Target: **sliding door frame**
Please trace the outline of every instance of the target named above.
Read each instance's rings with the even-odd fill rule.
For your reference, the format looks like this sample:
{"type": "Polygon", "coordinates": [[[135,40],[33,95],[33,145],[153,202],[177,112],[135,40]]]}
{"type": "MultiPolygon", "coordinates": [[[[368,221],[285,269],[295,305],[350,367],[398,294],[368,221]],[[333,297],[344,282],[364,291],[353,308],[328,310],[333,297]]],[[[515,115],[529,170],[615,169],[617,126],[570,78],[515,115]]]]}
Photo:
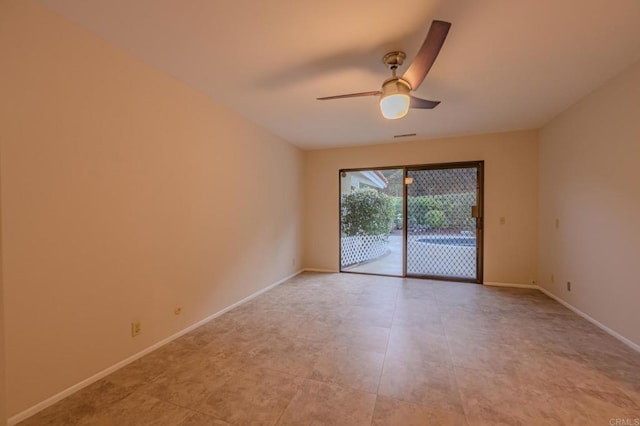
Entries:
{"type": "MultiPolygon", "coordinates": [[[[406,176],[406,168],[402,166],[395,167],[391,166],[385,166],[381,167],[368,167],[358,168],[340,169],[338,175],[338,194],[339,198],[338,219],[338,240],[339,244],[338,249],[338,258],[339,272],[344,273],[395,277],[399,277],[401,278],[406,276],[406,270],[404,266],[406,257],[403,252],[403,264],[402,275],[397,275],[377,273],[367,272],[348,271],[342,269],[342,205],[341,178],[343,173],[362,171],[379,170],[403,170],[403,198],[406,190],[406,185],[404,185],[404,179],[406,176]]],[[[403,227],[404,229],[405,213],[404,211],[405,207],[405,203],[403,200],[403,227]]],[[[403,251],[405,248],[403,242],[403,251]]]]}
{"type": "Polygon", "coordinates": [[[478,213],[476,217],[476,276],[473,278],[467,278],[444,276],[438,276],[422,274],[408,274],[407,269],[408,247],[408,226],[406,226],[408,211],[408,185],[405,184],[403,188],[404,197],[403,222],[403,276],[406,277],[448,281],[464,282],[482,284],[483,280],[484,226],[484,161],[471,161],[467,162],[459,162],[404,166],[404,179],[406,179],[409,171],[440,170],[448,169],[475,168],[477,173],[476,178],[477,208],[478,213]]]}
{"type": "Polygon", "coordinates": [[[460,162],[390,166],[351,168],[339,169],[338,174],[338,194],[339,198],[338,219],[338,264],[340,273],[352,273],[356,274],[419,278],[437,280],[475,283],[482,284],[484,270],[483,266],[484,252],[484,161],[460,162]],[[477,204],[478,214],[476,218],[476,277],[468,279],[464,278],[407,274],[408,228],[407,224],[408,188],[406,181],[408,171],[447,169],[454,168],[477,168],[477,204]],[[365,272],[346,271],[342,269],[342,212],[341,179],[343,173],[374,170],[403,170],[403,239],[402,276],[365,272]]]}

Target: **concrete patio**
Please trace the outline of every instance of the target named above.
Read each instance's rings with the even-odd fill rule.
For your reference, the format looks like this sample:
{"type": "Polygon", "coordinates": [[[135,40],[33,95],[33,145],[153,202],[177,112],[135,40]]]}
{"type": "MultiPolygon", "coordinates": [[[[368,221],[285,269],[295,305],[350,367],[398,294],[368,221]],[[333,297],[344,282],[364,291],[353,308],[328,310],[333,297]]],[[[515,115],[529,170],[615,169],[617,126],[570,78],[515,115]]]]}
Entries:
{"type": "MultiPolygon", "coordinates": [[[[434,244],[421,242],[427,235],[408,235],[407,274],[412,275],[419,275],[442,276],[462,278],[474,278],[476,274],[476,248],[451,244],[434,244]]],[[[371,261],[343,268],[343,271],[350,272],[367,273],[402,276],[403,252],[402,231],[395,231],[389,238],[389,252],[385,255],[371,261]]]]}

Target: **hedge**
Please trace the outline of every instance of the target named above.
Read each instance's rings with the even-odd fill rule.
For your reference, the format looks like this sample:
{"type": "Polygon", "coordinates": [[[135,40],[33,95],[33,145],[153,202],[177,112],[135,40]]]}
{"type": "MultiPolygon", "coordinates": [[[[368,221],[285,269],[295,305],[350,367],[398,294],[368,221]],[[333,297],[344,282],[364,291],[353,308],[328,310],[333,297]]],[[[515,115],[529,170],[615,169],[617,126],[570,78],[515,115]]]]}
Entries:
{"type": "Polygon", "coordinates": [[[368,235],[381,235],[388,236],[394,224],[395,214],[393,197],[387,195],[371,189],[360,189],[343,196],[341,206],[341,218],[342,232],[345,236],[368,235]]]}
{"type": "MultiPolygon", "coordinates": [[[[408,213],[407,217],[410,227],[426,227],[432,229],[442,229],[446,228],[463,229],[473,229],[475,226],[475,220],[471,215],[471,208],[476,202],[476,195],[472,192],[467,193],[447,194],[439,195],[410,197],[408,200],[408,213]]],[[[394,203],[397,215],[402,213],[402,197],[395,197],[394,203]]]]}

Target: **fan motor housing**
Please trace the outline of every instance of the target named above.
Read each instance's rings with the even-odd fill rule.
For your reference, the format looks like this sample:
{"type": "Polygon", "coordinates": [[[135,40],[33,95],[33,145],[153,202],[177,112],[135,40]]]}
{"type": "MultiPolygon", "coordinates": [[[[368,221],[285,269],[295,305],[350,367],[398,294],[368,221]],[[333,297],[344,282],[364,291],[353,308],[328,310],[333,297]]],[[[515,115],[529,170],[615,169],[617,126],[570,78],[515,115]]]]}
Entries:
{"type": "Polygon", "coordinates": [[[382,96],[384,97],[396,94],[400,94],[408,96],[411,90],[411,87],[408,82],[398,77],[386,79],[382,86],[382,96]]]}

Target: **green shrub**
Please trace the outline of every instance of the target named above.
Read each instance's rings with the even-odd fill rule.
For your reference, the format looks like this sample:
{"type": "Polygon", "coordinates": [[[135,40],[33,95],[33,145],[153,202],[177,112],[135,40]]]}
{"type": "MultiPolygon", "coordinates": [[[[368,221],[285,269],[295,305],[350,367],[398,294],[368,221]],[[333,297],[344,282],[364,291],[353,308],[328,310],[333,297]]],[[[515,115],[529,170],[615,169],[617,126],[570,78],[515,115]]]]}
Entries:
{"type": "Polygon", "coordinates": [[[425,221],[429,228],[434,229],[438,229],[444,227],[447,223],[447,219],[444,212],[440,210],[429,210],[425,215],[425,221]]]}
{"type": "Polygon", "coordinates": [[[432,196],[420,196],[408,198],[408,219],[411,226],[423,226],[428,225],[426,217],[426,213],[433,210],[438,210],[442,211],[444,209],[442,201],[432,196]]]}
{"type": "Polygon", "coordinates": [[[398,229],[402,229],[403,221],[403,204],[402,202],[403,198],[401,197],[394,197],[392,198],[394,213],[394,223],[396,228],[398,229]]]}
{"type": "Polygon", "coordinates": [[[357,190],[347,195],[343,196],[341,218],[342,231],[346,236],[365,235],[382,235],[387,236],[393,227],[396,216],[393,197],[387,195],[371,189],[365,189],[363,190],[357,190]]]}
{"type": "Polygon", "coordinates": [[[474,229],[475,225],[475,219],[470,216],[471,208],[475,203],[476,198],[474,193],[458,193],[454,194],[443,194],[428,196],[414,196],[408,199],[408,223],[411,228],[422,227],[435,228],[470,229],[474,229]],[[438,213],[428,213],[436,210],[438,213]]]}

